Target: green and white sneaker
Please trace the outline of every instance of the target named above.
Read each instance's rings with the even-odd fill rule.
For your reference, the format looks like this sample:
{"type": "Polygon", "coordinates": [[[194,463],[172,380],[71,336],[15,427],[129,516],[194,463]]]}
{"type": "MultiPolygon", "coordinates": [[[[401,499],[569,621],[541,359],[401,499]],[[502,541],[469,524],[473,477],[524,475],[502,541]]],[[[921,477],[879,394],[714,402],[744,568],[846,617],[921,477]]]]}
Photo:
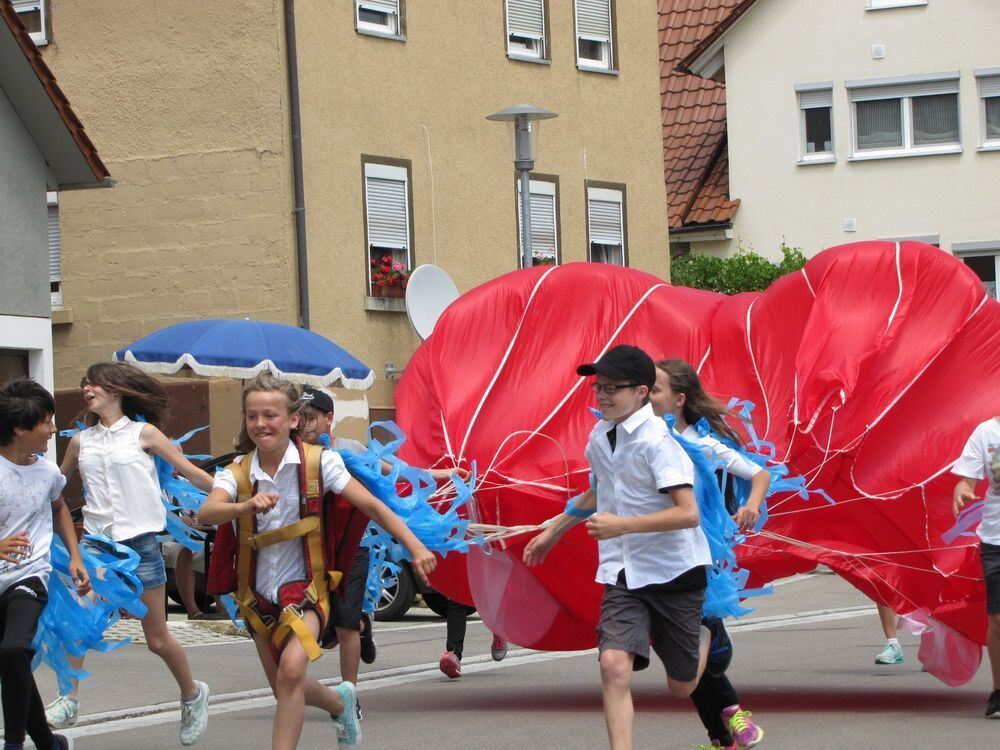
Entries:
{"type": "Polygon", "coordinates": [[[356,686],[352,683],[344,680],[335,689],[344,704],[344,711],[334,720],[338,727],[337,731],[338,737],[338,746],[355,746],[360,744],[362,736],[357,708],[356,686]]]}
{"type": "Polygon", "coordinates": [[[191,746],[198,742],[207,728],[209,689],[207,683],[195,681],[198,692],[197,696],[189,701],[181,701],[181,718],[180,741],[183,746],[191,746]]]}
{"type": "Polygon", "coordinates": [[[55,729],[64,729],[74,726],[77,722],[78,718],[79,706],[78,699],[65,695],[60,695],[52,702],[45,707],[45,712],[48,725],[55,729]]]}
{"type": "Polygon", "coordinates": [[[897,643],[887,643],[885,647],[875,658],[875,663],[883,665],[900,664],[904,662],[904,655],[901,646],[897,643]]]}

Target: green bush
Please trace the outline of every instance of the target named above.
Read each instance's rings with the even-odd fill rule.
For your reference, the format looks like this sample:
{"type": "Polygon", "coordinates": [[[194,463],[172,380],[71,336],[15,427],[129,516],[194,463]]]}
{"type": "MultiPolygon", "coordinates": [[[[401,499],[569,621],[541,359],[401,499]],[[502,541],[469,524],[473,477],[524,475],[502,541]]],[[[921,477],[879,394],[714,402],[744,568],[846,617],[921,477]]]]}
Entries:
{"type": "Polygon", "coordinates": [[[674,259],[671,268],[671,281],[674,285],[709,290],[731,295],[743,292],[764,290],[780,277],[800,269],[805,265],[807,259],[799,248],[794,248],[781,244],[782,260],[777,264],[751,251],[741,248],[733,256],[725,258],[701,254],[690,254],[674,259]]]}

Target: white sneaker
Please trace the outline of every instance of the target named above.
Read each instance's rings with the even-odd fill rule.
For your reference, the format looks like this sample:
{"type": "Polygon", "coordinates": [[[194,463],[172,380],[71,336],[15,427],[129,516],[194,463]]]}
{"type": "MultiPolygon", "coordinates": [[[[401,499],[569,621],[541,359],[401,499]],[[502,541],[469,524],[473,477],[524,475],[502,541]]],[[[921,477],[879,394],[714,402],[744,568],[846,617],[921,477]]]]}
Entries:
{"type": "Polygon", "coordinates": [[[181,717],[180,740],[182,745],[187,746],[194,745],[203,735],[207,726],[209,689],[207,684],[196,680],[194,684],[198,689],[198,695],[190,701],[181,701],[181,717]]]}
{"type": "Polygon", "coordinates": [[[78,718],[79,704],[78,699],[65,695],[61,695],[45,707],[46,719],[50,727],[57,729],[62,729],[74,726],[77,722],[78,718]]]}
{"type": "Polygon", "coordinates": [[[338,746],[355,746],[360,744],[362,736],[357,711],[356,689],[353,683],[344,680],[335,689],[344,704],[344,712],[337,718],[338,730],[338,746]]]}

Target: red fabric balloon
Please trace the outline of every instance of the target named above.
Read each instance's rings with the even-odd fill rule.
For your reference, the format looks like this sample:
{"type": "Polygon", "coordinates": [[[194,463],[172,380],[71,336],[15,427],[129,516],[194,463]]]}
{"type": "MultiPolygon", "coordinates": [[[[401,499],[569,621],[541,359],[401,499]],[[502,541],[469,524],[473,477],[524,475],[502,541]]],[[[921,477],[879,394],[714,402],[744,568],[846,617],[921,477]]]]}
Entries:
{"type": "MultiPolygon", "coordinates": [[[[919,243],[864,242],[827,249],[765,292],[729,296],[672,286],[642,271],[588,263],[517,271],[482,285],[452,303],[408,365],[396,394],[397,421],[409,437],[400,454],[413,465],[477,465],[476,520],[508,526],[538,523],[562,511],[567,500],[590,484],[582,450],[594,422],[591,393],[574,368],[622,342],[641,346],[655,358],[682,357],[698,367],[707,390],[721,397],[754,401],[753,423],[759,437],[774,444],[776,457],[836,502],[787,495],[771,498],[765,530],[736,551],[757,584],[825,563],[857,588],[901,614],[921,609],[976,643],[985,643],[984,594],[974,538],[962,537],[949,546],[940,536],[953,526],[951,468],[976,424],[1000,412],[995,376],[1000,369],[1000,309],[967,266],[937,248],[919,243]]],[[[489,550],[449,558],[432,579],[441,592],[478,606],[487,625],[516,644],[541,649],[580,649],[594,646],[601,588],[594,582],[596,546],[580,525],[567,534],[543,565],[529,570],[519,561],[528,536],[515,537],[489,550]]]]}

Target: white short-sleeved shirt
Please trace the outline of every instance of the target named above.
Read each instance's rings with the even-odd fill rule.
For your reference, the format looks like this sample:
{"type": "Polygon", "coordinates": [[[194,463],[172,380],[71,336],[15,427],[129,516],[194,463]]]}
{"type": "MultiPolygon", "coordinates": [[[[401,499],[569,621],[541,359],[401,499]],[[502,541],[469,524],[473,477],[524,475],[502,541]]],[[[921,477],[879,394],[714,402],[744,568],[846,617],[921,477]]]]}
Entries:
{"type": "Polygon", "coordinates": [[[951,472],[956,475],[978,480],[989,478],[989,488],[984,499],[984,507],[982,519],[978,528],[978,534],[981,540],[989,544],[1000,545],[1000,455],[997,450],[1000,446],[1000,417],[989,419],[976,427],[969,439],[960,457],[952,467],[951,472]]]}
{"type": "MultiPolygon", "coordinates": [[[[257,491],[278,494],[278,503],[268,512],[257,516],[257,532],[271,531],[300,521],[298,470],[300,460],[298,449],[290,442],[273,478],[262,469],[254,452],[249,474],[251,484],[257,483],[257,491]]],[[[260,549],[257,553],[255,591],[273,603],[278,602],[278,588],[285,583],[302,579],[304,574],[304,562],[301,539],[293,539],[260,549]]],[[[341,457],[334,451],[324,450],[321,459],[321,473],[324,492],[341,492],[351,479],[341,457]]],[[[231,471],[223,470],[214,475],[213,487],[225,490],[232,502],[237,498],[237,483],[231,471]]],[[[245,456],[240,456],[235,460],[241,463],[245,456]]]]}
{"type": "MultiPolygon", "coordinates": [[[[596,484],[597,510],[621,516],[641,516],[671,508],[675,505],[670,495],[658,490],[694,484],[694,469],[691,461],[671,435],[664,421],[654,415],[651,405],[647,404],[620,424],[602,420],[592,429],[585,451],[596,484]],[[616,446],[613,453],[607,434],[612,429],[616,430],[616,446]]],[[[712,565],[708,544],[701,527],[668,531],[628,534],[612,539],[598,541],[599,565],[596,578],[598,583],[614,584],[623,569],[628,587],[634,589],[652,584],[669,582],[694,567],[712,565]]]]}
{"type": "Polygon", "coordinates": [[[144,425],[124,416],[109,428],[99,423],[80,432],[79,468],[86,491],[86,502],[83,508],[84,526],[87,533],[107,536],[116,541],[128,540],[143,534],[160,532],[166,527],[166,512],[162,502],[162,494],[153,457],[143,450],[140,443],[141,432],[144,425]]]}
{"type": "Polygon", "coordinates": [[[690,425],[683,431],[682,436],[699,445],[703,453],[710,461],[719,463],[729,474],[746,480],[750,479],[758,473],[764,471],[763,467],[748,460],[742,454],[725,443],[710,435],[701,435],[695,425],[690,425]]]}
{"type": "Polygon", "coordinates": [[[0,455],[0,538],[6,538],[26,530],[31,546],[30,555],[16,564],[0,561],[0,594],[19,581],[36,575],[47,586],[51,566],[50,549],[53,531],[53,519],[52,504],[58,501],[67,481],[56,465],[47,459],[39,457],[30,465],[18,465],[0,455]]]}

